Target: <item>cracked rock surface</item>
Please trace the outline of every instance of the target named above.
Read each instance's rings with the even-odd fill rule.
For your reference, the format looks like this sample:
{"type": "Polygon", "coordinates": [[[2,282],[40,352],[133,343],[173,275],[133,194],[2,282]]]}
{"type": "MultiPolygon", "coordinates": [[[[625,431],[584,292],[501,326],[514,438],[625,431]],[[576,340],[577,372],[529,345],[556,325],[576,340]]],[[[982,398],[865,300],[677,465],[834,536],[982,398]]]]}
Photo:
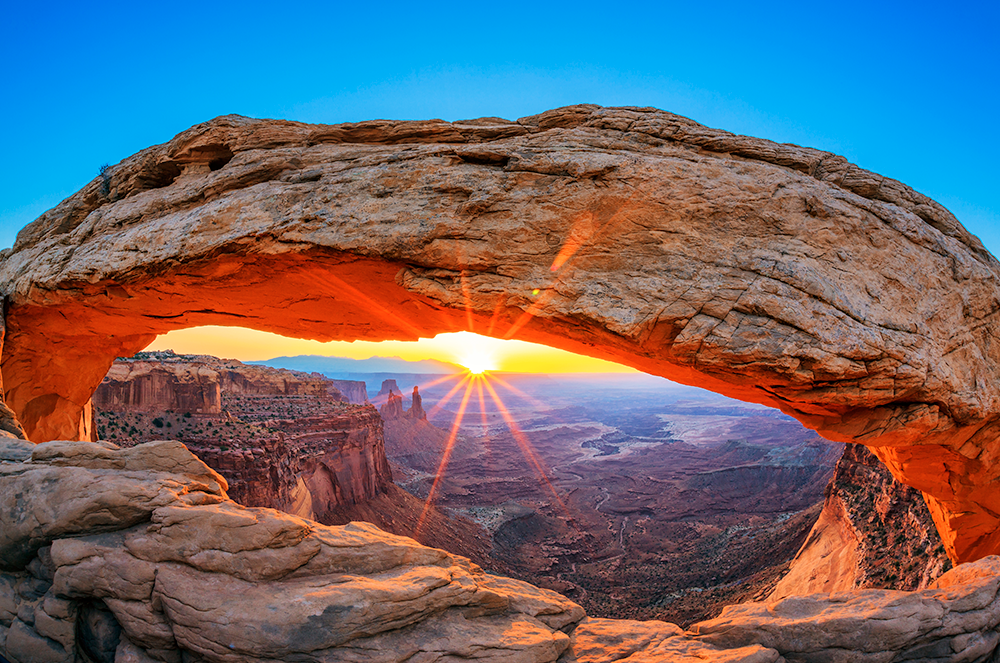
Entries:
{"type": "Polygon", "coordinates": [[[0,495],[31,505],[30,510],[10,501],[0,504],[0,652],[15,663],[78,661],[81,647],[95,661],[367,661],[440,660],[463,656],[499,661],[553,661],[568,647],[570,630],[585,615],[579,606],[552,592],[513,580],[488,576],[469,561],[361,523],[332,528],[269,509],[243,507],[225,498],[225,481],[175,441],[154,442],[127,449],[85,442],[52,442],[35,446],[23,441],[4,442],[5,458],[25,449],[30,457],[0,462],[0,495]]]}
{"type": "Polygon", "coordinates": [[[635,366],[647,372],[780,408],[832,440],[866,444],[905,483],[924,492],[950,557],[958,563],[1000,552],[1000,356],[1000,264],[945,208],[899,182],[862,169],[831,153],[730,134],[657,109],[572,106],[513,121],[490,118],[449,123],[376,121],[330,126],[229,116],[206,122],[128,158],[22,230],[14,247],[0,258],[0,289],[7,298],[7,334],[1,364],[6,400],[30,440],[93,439],[90,397],[116,356],[129,356],[167,330],[200,325],[236,325],[313,339],[411,339],[459,329],[538,342],[635,366]]]}
{"type": "Polygon", "coordinates": [[[13,663],[190,663],[209,662],[346,661],[387,663],[474,660],[514,663],[694,662],[771,663],[782,661],[927,661],[955,663],[988,660],[1000,639],[1000,557],[958,566],[922,592],[862,590],[731,606],[719,618],[696,624],[688,632],[671,623],[587,618],[580,607],[556,593],[486,573],[466,559],[360,523],[328,527],[270,509],[242,507],[226,498],[224,481],[176,441],[151,442],[128,449],[87,442],[51,442],[36,446],[21,440],[0,440],[0,495],[16,498],[0,505],[0,653],[13,663]]]}

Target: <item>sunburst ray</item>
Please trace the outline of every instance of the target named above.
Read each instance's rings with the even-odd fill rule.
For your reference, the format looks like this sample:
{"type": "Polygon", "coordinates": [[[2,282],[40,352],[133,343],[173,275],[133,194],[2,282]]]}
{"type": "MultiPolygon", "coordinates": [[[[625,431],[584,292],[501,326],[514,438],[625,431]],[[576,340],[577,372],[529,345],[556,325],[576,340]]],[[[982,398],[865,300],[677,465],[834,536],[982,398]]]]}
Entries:
{"type": "Polygon", "coordinates": [[[467,386],[452,426],[437,470],[415,530],[413,536],[417,537],[421,531],[433,502],[434,496],[446,471],[457,437],[472,390],[471,381],[467,386]]]}
{"type": "Polygon", "coordinates": [[[484,380],[484,385],[497,407],[526,460],[534,467],[540,479],[550,490],[555,501],[568,516],[568,510],[565,504],[558,494],[548,477],[536,452],[524,433],[520,430],[509,411],[506,407],[493,387],[488,380],[484,380]]]}

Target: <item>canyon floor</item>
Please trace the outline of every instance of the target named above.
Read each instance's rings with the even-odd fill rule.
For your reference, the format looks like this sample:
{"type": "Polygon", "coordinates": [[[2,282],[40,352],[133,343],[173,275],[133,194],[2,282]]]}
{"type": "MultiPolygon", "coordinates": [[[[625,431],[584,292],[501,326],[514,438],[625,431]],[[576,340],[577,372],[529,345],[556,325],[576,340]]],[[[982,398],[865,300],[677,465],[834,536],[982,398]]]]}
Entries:
{"type": "MultiPolygon", "coordinates": [[[[133,404],[116,408],[119,396],[109,396],[108,406],[96,412],[99,436],[124,445],[164,438],[180,440],[230,480],[230,494],[248,505],[273,506],[304,515],[296,474],[312,493],[311,516],[331,525],[360,519],[474,559],[490,571],[523,579],[569,596],[594,616],[665,620],[684,625],[718,614],[723,606],[765,595],[781,577],[819,515],[826,486],[842,450],[779,412],[643,375],[499,375],[471,380],[467,400],[461,376],[396,374],[394,385],[406,395],[419,385],[427,420],[382,408],[386,452],[395,485],[385,481],[368,489],[358,483],[360,466],[373,477],[379,472],[371,460],[380,434],[373,425],[371,406],[338,401],[314,384],[318,374],[278,372],[215,359],[164,357],[161,364],[130,364],[133,404]],[[356,457],[343,455],[349,429],[365,432],[356,457]],[[217,400],[203,401],[218,379],[223,386],[217,400]],[[424,503],[437,477],[431,508],[424,516],[424,503]],[[192,412],[180,411],[178,397],[190,398],[192,412]],[[192,378],[210,367],[221,378],[192,378]],[[442,464],[451,432],[455,441],[442,464]],[[466,400],[461,422],[456,412],[466,400]]],[[[378,393],[385,375],[373,374],[366,380],[372,404],[383,407],[388,395],[378,393]]]]}
{"type": "MultiPolygon", "coordinates": [[[[724,605],[766,595],[785,571],[820,512],[825,490],[843,446],[827,442],[779,412],[645,376],[553,376],[505,375],[489,381],[507,412],[503,412],[486,388],[473,387],[447,465],[440,462],[465,389],[458,390],[442,409],[431,407],[453,389],[459,378],[435,384],[426,376],[420,389],[429,418],[425,423],[404,419],[386,421],[386,449],[397,485],[424,499],[439,475],[433,503],[470,518],[488,530],[493,540],[493,569],[563,593],[595,616],[663,620],[685,625],[717,614],[724,605]]],[[[398,384],[405,395],[419,377],[398,384]]]]}

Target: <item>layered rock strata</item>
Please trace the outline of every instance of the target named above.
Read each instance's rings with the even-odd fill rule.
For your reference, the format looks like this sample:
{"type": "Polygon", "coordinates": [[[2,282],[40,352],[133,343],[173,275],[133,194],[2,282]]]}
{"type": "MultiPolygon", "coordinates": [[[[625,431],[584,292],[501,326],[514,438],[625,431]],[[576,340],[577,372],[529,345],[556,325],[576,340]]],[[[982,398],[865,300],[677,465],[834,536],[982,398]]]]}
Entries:
{"type": "Polygon", "coordinates": [[[316,422],[300,419],[290,423],[290,442],[294,447],[299,458],[299,477],[304,480],[311,496],[311,517],[323,521],[325,511],[342,505],[363,503],[387,491],[393,479],[385,453],[382,420],[373,407],[367,406],[332,417],[325,417],[316,422]],[[313,432],[308,430],[310,423],[315,423],[317,430],[313,432]]]}
{"type": "Polygon", "coordinates": [[[165,366],[155,360],[127,363],[115,362],[93,396],[94,407],[101,410],[144,412],[157,412],[172,411],[202,414],[222,414],[222,406],[220,382],[218,373],[204,366],[165,366]]]}
{"type": "Polygon", "coordinates": [[[395,379],[385,379],[382,383],[380,390],[376,396],[380,396],[401,395],[401,391],[398,386],[395,379]]]}
{"type": "MultiPolygon", "coordinates": [[[[229,487],[227,493],[230,498],[242,505],[268,507],[302,514],[306,517],[312,517],[313,498],[299,476],[300,458],[281,436],[266,438],[258,438],[246,443],[231,441],[227,444],[220,444],[215,441],[196,442],[188,441],[183,442],[196,456],[225,478],[229,487]]],[[[323,494],[337,494],[335,489],[327,489],[323,494]]]]}
{"type": "Polygon", "coordinates": [[[127,449],[91,442],[52,442],[36,445],[8,438],[0,441],[0,652],[13,663],[238,662],[316,661],[441,662],[464,659],[516,663],[707,660],[758,663],[785,661],[985,661],[996,649],[1000,619],[1000,560],[994,557],[957,567],[920,592],[868,590],[730,607],[720,618],[699,623],[687,631],[666,623],[586,619],[582,608],[555,593],[485,573],[465,559],[359,523],[330,528],[269,509],[244,508],[226,498],[226,481],[175,441],[154,442],[127,449]]]}
{"type": "Polygon", "coordinates": [[[384,446],[382,422],[373,407],[349,405],[330,379],[321,375],[255,365],[203,355],[186,356],[165,352],[140,352],[133,358],[116,360],[94,398],[100,414],[141,412],[158,415],[159,427],[138,429],[135,421],[125,420],[115,441],[129,445],[167,435],[183,442],[231,483],[230,496],[243,505],[273,507],[323,521],[327,512],[367,501],[385,493],[392,481],[384,446]],[[194,395],[214,393],[213,407],[192,407],[201,403],[194,395]],[[167,417],[167,412],[185,412],[182,417],[167,417]]]}
{"type": "Polygon", "coordinates": [[[136,353],[133,357],[115,360],[94,394],[94,406],[100,409],[155,412],[174,411],[219,414],[221,410],[221,393],[240,395],[308,395],[346,401],[334,382],[320,374],[244,364],[236,360],[219,358],[209,355],[178,355],[168,350],[136,353]]]}
{"type": "Polygon", "coordinates": [[[718,131],[658,109],[572,106],[513,121],[491,118],[451,123],[378,121],[329,126],[228,116],[206,122],[125,160],[25,228],[0,264],[0,289],[8,297],[8,324],[2,371],[7,402],[33,441],[93,437],[89,399],[116,356],[129,356],[164,331],[199,325],[232,324],[314,339],[413,339],[461,329],[538,342],[619,362],[678,381],[780,408],[831,440],[866,444],[904,482],[924,492],[951,559],[963,561],[1000,551],[1000,497],[993,487],[1000,476],[1000,264],[942,206],[895,180],[861,169],[835,154],[718,131]]]}

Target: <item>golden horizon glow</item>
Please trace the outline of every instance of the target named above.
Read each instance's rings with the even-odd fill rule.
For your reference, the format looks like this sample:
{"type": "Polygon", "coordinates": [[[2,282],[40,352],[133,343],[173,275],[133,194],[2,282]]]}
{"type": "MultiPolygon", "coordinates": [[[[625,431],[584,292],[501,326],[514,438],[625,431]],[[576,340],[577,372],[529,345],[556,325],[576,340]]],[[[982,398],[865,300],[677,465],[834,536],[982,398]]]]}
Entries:
{"type": "Polygon", "coordinates": [[[375,357],[398,357],[407,361],[436,360],[462,366],[477,374],[483,370],[522,373],[638,373],[635,369],[611,362],[523,341],[497,339],[467,332],[446,333],[416,341],[342,341],[324,342],[286,337],[271,333],[236,327],[205,326],[173,331],[159,336],[148,346],[147,350],[172,350],[180,354],[204,354],[243,361],[266,360],[281,356],[310,355],[364,359],[375,357]]]}

